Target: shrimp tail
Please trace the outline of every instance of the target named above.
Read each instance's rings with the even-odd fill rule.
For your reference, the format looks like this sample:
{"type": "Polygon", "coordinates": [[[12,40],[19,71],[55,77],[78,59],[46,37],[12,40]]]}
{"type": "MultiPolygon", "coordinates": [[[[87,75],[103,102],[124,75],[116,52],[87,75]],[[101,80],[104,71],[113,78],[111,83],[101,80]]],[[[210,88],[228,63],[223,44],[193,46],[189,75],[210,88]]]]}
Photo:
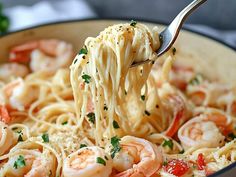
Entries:
{"type": "Polygon", "coordinates": [[[7,109],[5,106],[0,105],[0,121],[5,122],[3,123],[9,124],[11,122],[12,118],[11,118],[7,109]]]}
{"type": "Polygon", "coordinates": [[[36,41],[31,41],[33,42],[29,42],[25,44],[17,46],[11,49],[10,54],[9,61],[12,62],[29,62],[30,60],[30,56],[32,51],[37,48],[39,47],[39,43],[36,41]]]}
{"type": "Polygon", "coordinates": [[[174,117],[169,127],[164,133],[166,136],[173,137],[175,133],[176,133],[183,122],[184,122],[185,118],[185,114],[186,108],[184,104],[184,102],[181,97],[175,97],[170,99],[178,106],[176,107],[175,108],[174,113],[174,117]]]}

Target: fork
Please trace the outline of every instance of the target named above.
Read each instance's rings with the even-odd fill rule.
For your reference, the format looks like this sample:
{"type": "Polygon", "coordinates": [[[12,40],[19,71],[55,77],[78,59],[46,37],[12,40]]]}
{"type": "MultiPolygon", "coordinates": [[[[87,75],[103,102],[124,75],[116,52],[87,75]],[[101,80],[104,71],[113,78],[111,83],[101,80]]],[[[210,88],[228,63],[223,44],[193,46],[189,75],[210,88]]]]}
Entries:
{"type": "MultiPolygon", "coordinates": [[[[192,12],[205,2],[208,0],[194,0],[179,13],[174,19],[169,26],[164,29],[159,35],[161,43],[161,45],[157,52],[157,55],[160,56],[162,55],[170,49],[176,40],[178,36],[184,22],[191,13],[192,15],[192,12]]],[[[149,60],[145,60],[140,62],[134,63],[133,62],[132,67],[143,64],[151,61],[149,60]]]]}

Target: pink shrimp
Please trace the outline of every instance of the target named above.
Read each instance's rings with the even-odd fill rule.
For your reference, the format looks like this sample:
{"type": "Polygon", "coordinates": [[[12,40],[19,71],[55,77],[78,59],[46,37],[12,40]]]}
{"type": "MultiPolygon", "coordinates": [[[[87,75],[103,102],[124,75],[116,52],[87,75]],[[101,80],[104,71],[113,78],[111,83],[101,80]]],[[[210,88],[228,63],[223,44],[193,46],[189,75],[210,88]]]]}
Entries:
{"type": "Polygon", "coordinates": [[[172,104],[173,105],[174,113],[172,121],[170,125],[166,131],[164,133],[165,135],[170,137],[174,136],[174,135],[178,130],[181,125],[186,119],[185,115],[186,113],[186,108],[183,99],[179,96],[173,96],[175,97],[170,96],[169,98],[170,104],[172,104]]]}
{"type": "Polygon", "coordinates": [[[71,64],[73,55],[73,52],[72,45],[63,41],[58,40],[54,39],[43,39],[41,40],[37,40],[29,42],[26,43],[12,48],[10,52],[10,56],[9,61],[14,62],[30,62],[30,67],[32,71],[43,71],[41,70],[54,72],[58,69],[62,67],[67,67],[71,64]]]}
{"type": "Polygon", "coordinates": [[[224,138],[226,138],[222,135],[227,135],[228,133],[233,131],[233,125],[231,120],[225,115],[218,112],[214,112],[212,113],[202,114],[192,119],[187,122],[179,129],[178,133],[178,137],[180,140],[185,149],[196,146],[203,147],[217,147],[221,146],[224,142],[224,138]]]}
{"type": "Polygon", "coordinates": [[[0,135],[0,155],[4,154],[8,149],[9,151],[9,148],[13,145],[14,141],[14,136],[12,130],[10,129],[9,128],[5,123],[0,121],[0,132],[1,130],[0,135]]]}
{"type": "Polygon", "coordinates": [[[6,102],[12,109],[16,109],[20,111],[25,110],[25,108],[31,104],[35,99],[37,97],[38,91],[38,90],[28,85],[26,85],[23,79],[19,78],[19,79],[13,81],[9,83],[3,87],[3,91],[6,101],[6,102]],[[28,94],[29,93],[31,94],[28,94]]]}
{"type": "Polygon", "coordinates": [[[114,169],[119,173],[113,175],[113,177],[133,177],[137,176],[144,177],[149,177],[153,175],[158,171],[162,164],[163,158],[161,153],[157,146],[148,141],[144,139],[134,137],[130,136],[126,136],[121,139],[120,143],[121,149],[119,153],[117,153],[113,160],[113,165],[114,169]]]}
{"type": "Polygon", "coordinates": [[[75,152],[71,154],[65,159],[63,167],[63,175],[66,177],[79,177],[77,176],[84,177],[90,176],[97,177],[109,177],[112,171],[112,164],[111,160],[107,154],[106,154],[104,149],[101,148],[96,146],[93,146],[89,147],[84,147],[75,152]]]}
{"type": "Polygon", "coordinates": [[[13,177],[11,176],[18,177],[23,177],[21,176],[28,177],[55,177],[56,160],[55,158],[50,151],[46,149],[41,152],[37,150],[20,149],[11,156],[7,162],[5,163],[0,171],[0,175],[2,175],[8,177],[13,177]],[[18,164],[17,161],[21,161],[21,164],[18,164]]]}

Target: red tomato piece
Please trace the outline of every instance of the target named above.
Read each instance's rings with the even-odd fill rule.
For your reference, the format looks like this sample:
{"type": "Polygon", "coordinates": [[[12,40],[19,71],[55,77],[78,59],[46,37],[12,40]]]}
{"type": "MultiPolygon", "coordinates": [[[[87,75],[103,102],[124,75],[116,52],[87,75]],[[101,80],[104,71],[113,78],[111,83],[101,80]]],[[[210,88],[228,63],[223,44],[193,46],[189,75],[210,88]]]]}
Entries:
{"type": "Polygon", "coordinates": [[[176,176],[179,177],[187,173],[189,169],[189,167],[187,163],[182,160],[177,159],[173,159],[169,161],[168,160],[167,166],[166,164],[163,168],[166,172],[176,176]]]}
{"type": "Polygon", "coordinates": [[[197,164],[197,169],[200,170],[204,170],[206,166],[205,160],[203,155],[201,152],[199,155],[198,153],[197,164]]]}

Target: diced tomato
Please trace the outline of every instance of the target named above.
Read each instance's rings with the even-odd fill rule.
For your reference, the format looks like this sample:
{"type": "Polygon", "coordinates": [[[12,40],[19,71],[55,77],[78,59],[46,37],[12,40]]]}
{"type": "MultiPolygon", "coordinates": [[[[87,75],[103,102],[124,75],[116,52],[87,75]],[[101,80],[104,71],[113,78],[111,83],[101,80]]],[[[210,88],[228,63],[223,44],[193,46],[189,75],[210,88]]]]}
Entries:
{"type": "Polygon", "coordinates": [[[176,159],[171,159],[173,160],[168,161],[167,165],[166,165],[163,167],[164,171],[165,171],[170,174],[174,175],[178,177],[180,177],[188,172],[189,168],[190,168],[187,163],[182,160],[176,159]]]}
{"type": "Polygon", "coordinates": [[[23,52],[10,53],[10,56],[9,61],[12,62],[29,62],[30,60],[30,55],[31,53],[27,51],[23,51],[23,52]]]}
{"type": "Polygon", "coordinates": [[[197,161],[197,169],[200,170],[204,170],[206,166],[205,160],[203,155],[201,152],[198,156],[197,161]]]}

